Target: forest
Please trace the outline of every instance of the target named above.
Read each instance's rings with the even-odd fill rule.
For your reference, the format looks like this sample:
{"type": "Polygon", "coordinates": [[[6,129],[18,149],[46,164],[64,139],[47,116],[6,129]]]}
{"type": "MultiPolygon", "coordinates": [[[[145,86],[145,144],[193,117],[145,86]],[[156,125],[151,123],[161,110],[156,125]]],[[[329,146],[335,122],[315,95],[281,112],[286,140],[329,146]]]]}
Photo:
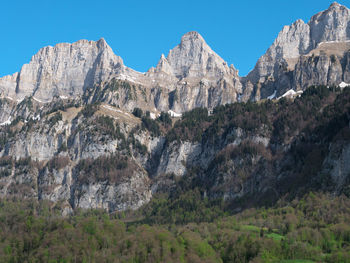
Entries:
{"type": "Polygon", "coordinates": [[[47,202],[11,200],[1,200],[0,205],[0,262],[287,262],[350,262],[350,199],[345,196],[334,197],[328,194],[311,192],[303,197],[287,202],[282,199],[272,207],[251,208],[238,213],[225,212],[222,203],[212,203],[199,195],[197,190],[180,195],[176,201],[156,196],[152,202],[136,212],[128,211],[109,214],[102,210],[76,210],[73,216],[61,217],[58,208],[47,202]]]}

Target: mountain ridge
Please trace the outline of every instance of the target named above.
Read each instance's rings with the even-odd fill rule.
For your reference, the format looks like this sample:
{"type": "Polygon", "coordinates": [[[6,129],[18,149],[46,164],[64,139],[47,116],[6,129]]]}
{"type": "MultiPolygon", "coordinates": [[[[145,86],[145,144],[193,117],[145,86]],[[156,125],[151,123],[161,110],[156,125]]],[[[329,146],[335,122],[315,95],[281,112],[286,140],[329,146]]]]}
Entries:
{"type": "Polygon", "coordinates": [[[311,85],[337,85],[343,81],[348,83],[347,72],[347,55],[331,54],[321,54],[317,57],[321,60],[305,61],[304,56],[316,49],[323,43],[331,43],[329,42],[344,43],[350,39],[350,10],[344,6],[334,2],[328,9],[320,12],[311,17],[308,24],[299,19],[290,26],[284,26],[273,43],[268,49],[264,55],[260,57],[254,68],[244,79],[248,85],[254,85],[251,99],[258,100],[261,98],[266,98],[276,90],[279,96],[289,89],[299,90],[303,90],[311,85]],[[317,71],[326,74],[325,78],[312,72],[317,71]],[[333,55],[337,56],[337,60],[333,57],[333,55]]]}
{"type": "Polygon", "coordinates": [[[311,69],[318,66],[305,61],[304,57],[324,43],[336,42],[343,43],[350,40],[350,10],[344,6],[334,2],[329,8],[312,16],[307,24],[300,19],[288,26],[284,26],[273,43],[264,55],[260,57],[253,70],[243,77],[238,76],[238,70],[231,66],[209,47],[202,36],[197,32],[191,31],[183,35],[179,44],[169,51],[167,58],[162,54],[156,66],[151,68],[145,73],[138,72],[124,65],[123,59],[116,55],[103,38],[97,41],[80,40],[73,43],[60,43],[53,46],[44,47],[36,53],[28,64],[24,64],[19,72],[0,78],[0,88],[1,96],[21,101],[25,96],[35,96],[38,100],[48,102],[55,96],[82,96],[86,89],[108,82],[115,78],[133,82],[142,85],[147,89],[162,88],[167,94],[181,89],[183,94],[186,88],[190,88],[196,92],[185,92],[190,97],[190,101],[182,105],[178,105],[167,103],[165,96],[160,108],[154,103],[157,110],[174,110],[182,112],[198,107],[205,107],[212,108],[218,105],[238,101],[239,98],[245,101],[249,100],[258,100],[269,97],[276,90],[278,97],[289,89],[302,90],[311,85],[337,85],[342,82],[349,82],[345,58],[347,53],[337,55],[339,62],[336,66],[330,64],[332,54],[329,54],[324,65],[320,65],[318,69],[311,69]],[[327,75],[333,75],[326,79],[312,74],[312,70],[328,71],[327,75]],[[210,95],[210,88],[216,88],[214,96],[210,95]],[[303,71],[310,71],[309,75],[303,75],[303,71]]]}
{"type": "MultiPolygon", "coordinates": [[[[102,208],[112,212],[118,210],[137,209],[150,201],[154,195],[172,192],[179,187],[190,189],[199,188],[202,194],[211,199],[222,199],[241,209],[243,205],[239,200],[245,199],[255,204],[262,200],[275,200],[286,194],[295,195],[311,189],[321,189],[336,194],[348,194],[349,168],[346,164],[349,157],[349,90],[343,82],[338,88],[339,83],[350,78],[350,56],[348,42],[324,42],[308,52],[307,47],[296,61],[294,70],[289,69],[282,52],[271,48],[268,54],[279,55],[281,60],[271,61],[272,68],[277,70],[275,76],[269,76],[260,83],[254,84],[238,76],[238,72],[215,53],[198,33],[190,32],[165,56],[161,56],[157,67],[145,73],[137,72],[125,66],[103,39],[97,42],[84,40],[71,44],[65,44],[44,48],[16,75],[1,79],[2,95],[0,102],[0,197],[34,198],[62,204],[62,214],[68,214],[78,208],[102,208]],[[12,90],[4,92],[6,85],[12,85],[12,90]],[[5,98],[14,93],[12,100],[5,98]],[[293,88],[287,92],[281,96],[282,91],[293,88]],[[183,180],[183,185],[178,185],[179,179],[183,180]]],[[[289,35],[290,28],[286,27],[275,43],[290,45],[296,32],[302,37],[306,23],[298,20],[293,27],[293,34],[289,35]]],[[[289,53],[300,53],[299,46],[289,53]]]]}

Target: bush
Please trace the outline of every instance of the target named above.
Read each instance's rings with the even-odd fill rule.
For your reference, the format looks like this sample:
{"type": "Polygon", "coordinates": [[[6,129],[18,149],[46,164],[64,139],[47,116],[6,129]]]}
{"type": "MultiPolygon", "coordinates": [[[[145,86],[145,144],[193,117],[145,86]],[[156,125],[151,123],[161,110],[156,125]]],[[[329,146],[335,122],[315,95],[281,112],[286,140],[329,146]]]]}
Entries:
{"type": "Polygon", "coordinates": [[[153,136],[159,136],[160,134],[160,129],[158,123],[154,120],[148,117],[142,117],[142,127],[143,129],[147,129],[153,136]]]}
{"type": "Polygon", "coordinates": [[[108,180],[107,181],[112,184],[118,182],[126,176],[130,176],[130,175],[136,168],[135,164],[125,156],[113,155],[111,156],[102,156],[94,160],[92,159],[87,159],[81,160],[78,164],[76,168],[76,172],[78,173],[78,179],[80,183],[99,182],[108,180]]]}
{"type": "Polygon", "coordinates": [[[172,124],[172,122],[171,117],[169,113],[161,112],[160,117],[159,115],[158,120],[162,123],[167,126],[172,124]]]}
{"type": "Polygon", "coordinates": [[[100,104],[88,104],[81,110],[80,114],[82,114],[85,118],[89,118],[93,116],[93,115],[98,109],[98,105],[100,104]]]}
{"type": "Polygon", "coordinates": [[[143,116],[143,112],[142,109],[141,109],[137,107],[135,109],[134,107],[133,114],[134,116],[140,118],[143,116]]]}
{"type": "Polygon", "coordinates": [[[50,127],[54,126],[56,123],[62,120],[62,116],[61,112],[59,112],[55,113],[48,121],[48,125],[49,123],[50,127]]]}

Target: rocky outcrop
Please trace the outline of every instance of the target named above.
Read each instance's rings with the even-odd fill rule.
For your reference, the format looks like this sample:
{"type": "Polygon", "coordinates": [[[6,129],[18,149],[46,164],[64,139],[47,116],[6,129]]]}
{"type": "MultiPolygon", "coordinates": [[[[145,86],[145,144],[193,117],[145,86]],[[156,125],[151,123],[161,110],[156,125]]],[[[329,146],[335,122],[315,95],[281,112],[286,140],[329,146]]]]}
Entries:
{"type": "MultiPolygon", "coordinates": [[[[152,195],[150,188],[150,179],[147,172],[143,167],[147,168],[147,154],[143,158],[119,157],[125,155],[125,137],[135,125],[135,120],[128,114],[110,106],[106,108],[100,105],[100,111],[95,110],[97,114],[86,123],[87,119],[80,113],[81,108],[72,107],[64,111],[57,111],[49,113],[55,108],[47,105],[38,119],[21,120],[17,123],[2,127],[0,134],[1,139],[0,154],[0,197],[15,196],[22,198],[33,198],[62,204],[62,214],[70,213],[74,208],[102,208],[111,211],[131,209],[136,209],[149,201],[152,195]],[[99,118],[106,115],[111,117],[106,121],[115,119],[118,126],[118,136],[112,134],[99,131],[97,127],[104,124],[99,118]],[[119,162],[123,163],[118,169],[111,171],[90,172],[88,168],[99,167],[94,160],[99,160],[111,163],[119,162]],[[85,161],[87,166],[85,170],[81,168],[85,161]]],[[[160,151],[158,144],[165,140],[157,138],[149,141],[150,155],[157,154],[152,151],[160,151]]]]}
{"type": "Polygon", "coordinates": [[[167,57],[162,56],[156,68],[149,71],[148,75],[153,77],[157,80],[164,78],[165,73],[170,80],[176,78],[178,81],[173,92],[176,94],[177,101],[168,106],[176,111],[183,112],[198,107],[205,107],[212,108],[218,105],[229,103],[237,101],[238,94],[242,93],[242,86],[238,75],[238,71],[232,65],[229,67],[226,62],[211,49],[204,40],[202,36],[196,32],[189,32],[182,37],[180,44],[170,51],[167,57]]]}
{"type": "Polygon", "coordinates": [[[84,98],[88,101],[99,99],[131,111],[137,106],[146,110],[165,111],[171,110],[180,113],[199,107],[213,108],[219,105],[240,101],[255,100],[268,97],[276,91],[277,98],[289,89],[302,90],[311,85],[335,85],[349,80],[348,55],[350,36],[350,9],[334,2],[328,9],[313,16],[308,23],[298,20],[290,26],[285,26],[267,51],[258,61],[254,69],[244,78],[238,77],[238,70],[228,64],[210,48],[198,32],[189,32],[182,36],[180,43],[170,51],[166,58],[163,54],[156,67],[150,69],[145,73],[137,72],[123,65],[122,59],[114,54],[112,50],[103,39],[96,42],[81,40],[72,44],[64,43],[42,48],[32,59],[30,63],[23,66],[20,72],[0,78],[0,90],[2,97],[8,97],[15,101],[20,101],[26,96],[33,96],[38,102],[49,102],[56,96],[67,98],[84,98]],[[104,96],[95,96],[96,92],[106,88],[112,80],[127,81],[140,89],[131,94],[128,89],[123,93],[110,92],[104,96]]]}
{"type": "Polygon", "coordinates": [[[64,215],[76,208],[102,208],[110,211],[136,209],[148,202],[155,193],[176,193],[180,187],[197,187],[209,198],[222,198],[229,201],[252,197],[256,203],[264,197],[276,199],[292,191],[299,192],[304,186],[307,191],[315,186],[337,193],[344,193],[349,181],[349,136],[348,102],[350,94],[348,89],[328,89],[323,87],[315,89],[295,102],[266,102],[228,105],[220,108],[209,117],[206,110],[198,110],[184,116],[184,120],[172,126],[167,122],[138,118],[119,108],[105,103],[80,106],[65,100],[54,101],[37,109],[37,105],[26,100],[20,106],[20,112],[27,112],[25,108],[32,108],[28,116],[0,128],[0,197],[15,196],[19,198],[32,198],[50,201],[61,206],[64,215]],[[36,115],[37,111],[41,112],[38,118],[31,118],[36,115]]]}
{"type": "Polygon", "coordinates": [[[154,70],[154,72],[163,72],[169,75],[173,75],[178,79],[201,79],[205,77],[208,79],[212,79],[216,81],[221,78],[227,76],[237,76],[237,71],[233,67],[229,67],[226,62],[213,51],[207,44],[198,32],[190,32],[181,37],[181,43],[169,52],[169,53],[166,59],[163,54],[157,66],[154,70]]]}
{"type": "Polygon", "coordinates": [[[49,46],[41,49],[31,60],[29,64],[25,64],[20,71],[11,76],[6,76],[0,79],[0,92],[3,97],[7,97],[15,101],[19,101],[31,96],[38,102],[45,103],[50,102],[55,97],[70,99],[84,98],[89,102],[96,97],[94,93],[109,86],[111,80],[127,81],[139,89],[130,95],[130,90],[126,90],[123,94],[109,94],[104,97],[98,96],[100,100],[118,105],[130,111],[137,106],[149,110],[155,108],[160,111],[167,111],[172,108],[180,112],[186,111],[197,107],[214,107],[221,104],[237,101],[237,93],[241,93],[242,89],[237,70],[230,66],[211,49],[197,32],[189,32],[182,37],[180,44],[170,51],[168,57],[162,56],[156,68],[152,68],[145,74],[137,72],[123,65],[122,59],[114,54],[103,38],[97,42],[81,40],[72,44],[62,43],[53,47],[49,46]],[[173,95],[176,89],[187,89],[180,92],[175,106],[173,95]],[[138,105],[137,97],[143,97],[144,104],[138,105]]]}
{"type": "Polygon", "coordinates": [[[202,148],[200,144],[193,144],[189,142],[184,142],[180,143],[174,142],[169,145],[163,153],[162,153],[156,174],[157,177],[163,174],[173,174],[176,176],[183,176],[186,172],[186,165],[192,166],[196,164],[195,163],[199,164],[200,160],[201,148],[202,148]]]}
{"type": "Polygon", "coordinates": [[[344,191],[344,186],[348,186],[350,178],[349,176],[350,174],[350,164],[348,160],[350,159],[350,146],[347,141],[338,142],[330,145],[330,153],[325,160],[323,164],[323,175],[330,177],[330,179],[335,186],[335,189],[338,193],[344,191]]]}
{"type": "Polygon", "coordinates": [[[37,100],[45,102],[50,101],[55,96],[73,97],[82,95],[85,88],[90,87],[101,82],[109,79],[110,75],[116,72],[123,72],[124,68],[122,59],[116,56],[103,38],[96,42],[93,41],[81,40],[72,44],[64,43],[58,44],[54,47],[50,46],[40,49],[38,53],[33,56],[29,64],[25,64],[19,73],[0,79],[0,89],[3,94],[17,100],[21,100],[26,96],[34,96],[37,100]]]}
{"type": "Polygon", "coordinates": [[[347,193],[350,151],[348,142],[349,94],[347,89],[316,88],[308,94],[311,104],[302,97],[296,103],[284,101],[226,105],[211,112],[199,110],[183,116],[185,122],[171,123],[168,116],[155,120],[163,111],[172,113],[173,121],[177,121],[183,112],[200,107],[212,109],[217,106],[234,102],[278,97],[287,90],[289,95],[298,96],[309,86],[317,84],[336,85],[342,82],[350,83],[349,9],[335,3],[327,10],[316,15],[307,24],[300,20],[284,28],[266,54],[260,58],[254,70],[243,81],[234,67],[230,66],[212,50],[197,32],[189,32],[182,37],[180,44],[170,51],[167,57],[162,55],[156,67],[145,73],[140,73],[124,66],[121,58],[117,57],[103,39],[96,42],[83,40],[72,44],[62,44],[41,49],[20,72],[0,79],[0,197],[12,196],[45,200],[60,204],[64,215],[76,208],[102,208],[110,211],[136,209],[148,202],[154,193],[163,192],[170,193],[175,190],[179,181],[184,177],[183,187],[199,187],[206,197],[233,200],[244,198],[255,198],[254,202],[265,195],[273,199],[289,193],[292,181],[295,193],[304,187],[307,191],[316,185],[336,193],[347,193]],[[144,115],[138,111],[137,117],[130,113],[135,107],[142,108],[144,115]]]}
{"type": "Polygon", "coordinates": [[[269,97],[276,89],[278,97],[289,89],[302,90],[312,85],[337,85],[345,80],[343,76],[348,74],[345,66],[346,54],[350,47],[348,42],[350,39],[350,10],[344,6],[334,2],[328,9],[313,16],[307,24],[300,20],[298,20],[290,26],[285,26],[274,42],[267,51],[258,61],[254,69],[250,72],[245,80],[246,85],[254,85],[254,90],[251,98],[257,99],[269,97]]]}

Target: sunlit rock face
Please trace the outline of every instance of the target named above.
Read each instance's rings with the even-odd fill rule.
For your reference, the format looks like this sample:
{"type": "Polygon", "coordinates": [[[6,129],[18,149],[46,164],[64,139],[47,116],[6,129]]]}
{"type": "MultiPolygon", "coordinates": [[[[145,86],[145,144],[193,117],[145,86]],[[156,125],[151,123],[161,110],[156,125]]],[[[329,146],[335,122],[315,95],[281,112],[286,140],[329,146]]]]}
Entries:
{"type": "Polygon", "coordinates": [[[311,85],[337,85],[348,78],[348,67],[347,52],[350,47],[350,10],[344,6],[334,2],[328,9],[313,16],[308,23],[298,20],[290,26],[285,26],[279,34],[274,42],[267,51],[258,61],[255,67],[248,75],[246,79],[246,87],[249,83],[254,85],[255,89],[252,94],[252,98],[257,99],[269,97],[277,89],[277,96],[282,94],[288,89],[303,90],[311,85]]]}
{"type": "Polygon", "coordinates": [[[64,43],[58,44],[54,47],[50,46],[40,49],[38,53],[33,56],[29,64],[24,65],[19,73],[0,79],[0,89],[4,95],[20,100],[27,96],[33,96],[38,100],[46,102],[51,100],[53,96],[70,96],[72,97],[82,95],[85,88],[106,80],[110,77],[112,73],[123,71],[123,63],[122,59],[115,55],[103,38],[97,42],[93,41],[81,40],[72,44],[64,43]]]}

